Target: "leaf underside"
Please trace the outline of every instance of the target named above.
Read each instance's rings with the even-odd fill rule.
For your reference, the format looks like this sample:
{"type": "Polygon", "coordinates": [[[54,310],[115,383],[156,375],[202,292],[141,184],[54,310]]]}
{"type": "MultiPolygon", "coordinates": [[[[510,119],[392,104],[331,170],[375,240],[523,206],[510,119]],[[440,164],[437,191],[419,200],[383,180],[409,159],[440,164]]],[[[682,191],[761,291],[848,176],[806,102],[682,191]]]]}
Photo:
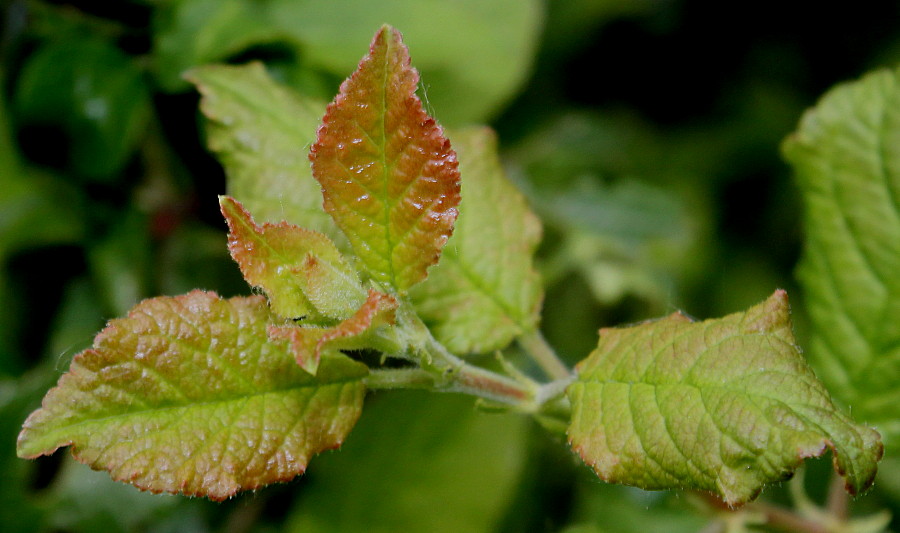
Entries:
{"type": "Polygon", "coordinates": [[[871,485],[883,450],[879,434],[870,428],[857,425],[834,407],[827,392],[804,361],[793,339],[786,293],[778,290],[771,298],[745,312],[696,323],[679,314],[634,327],[602,330],[597,349],[577,367],[578,379],[567,391],[573,410],[568,435],[571,446],[603,480],[652,489],[692,487],[719,493],[728,505],[738,505],[755,497],[766,483],[787,479],[805,458],[821,456],[829,447],[833,451],[835,469],[845,477],[847,489],[855,495],[871,485]]]}
{"type": "Polygon", "coordinates": [[[836,87],[804,116],[797,131],[784,143],[784,154],[793,167],[804,201],[805,248],[797,274],[804,290],[813,329],[809,357],[834,396],[853,408],[854,415],[880,429],[889,452],[900,452],[900,418],[896,415],[900,397],[900,277],[900,142],[900,70],[880,70],[857,81],[836,87]]]}
{"type": "Polygon", "coordinates": [[[385,26],[375,36],[368,55],[361,61],[356,72],[342,84],[340,93],[328,107],[310,154],[313,175],[322,186],[325,208],[349,240],[364,269],[377,281],[387,283],[397,291],[404,291],[425,278],[427,268],[437,262],[442,248],[451,234],[459,200],[459,177],[456,156],[440,127],[425,112],[415,92],[419,74],[411,67],[408,52],[397,31],[385,26]]]}
{"type": "Polygon", "coordinates": [[[523,196],[506,177],[497,155],[495,134],[486,127],[452,132],[451,137],[459,156],[461,174],[464,184],[459,216],[455,224],[454,231],[442,254],[440,263],[431,269],[427,279],[409,292],[417,311],[440,342],[456,353],[483,353],[504,348],[515,337],[534,329],[538,322],[542,292],[541,281],[533,265],[533,256],[541,235],[541,223],[529,208],[523,196]]]}
{"type": "Polygon", "coordinates": [[[214,500],[226,499],[237,492],[291,479],[304,471],[312,454],[338,447],[359,417],[365,390],[361,380],[367,368],[341,355],[323,360],[315,378],[299,368],[283,343],[269,342],[265,326],[275,318],[261,296],[224,300],[212,293],[195,291],[183,296],[148,299],[136,306],[126,318],[114,320],[97,336],[94,346],[76,356],[70,368],[45,398],[42,407],[27,418],[18,441],[18,456],[31,458],[52,453],[61,446],[72,445],[74,457],[95,469],[108,470],[114,479],[129,482],[144,490],[207,496],[214,500]]]}

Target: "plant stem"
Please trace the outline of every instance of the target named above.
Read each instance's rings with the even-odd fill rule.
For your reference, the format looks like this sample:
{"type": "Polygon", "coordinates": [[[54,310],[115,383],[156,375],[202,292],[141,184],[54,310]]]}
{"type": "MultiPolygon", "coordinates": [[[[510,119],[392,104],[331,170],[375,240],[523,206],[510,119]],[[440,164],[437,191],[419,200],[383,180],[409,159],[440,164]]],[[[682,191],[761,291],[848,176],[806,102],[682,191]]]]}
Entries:
{"type": "Polygon", "coordinates": [[[531,404],[535,394],[533,390],[521,383],[491,371],[475,366],[464,363],[458,370],[455,377],[445,389],[449,392],[462,392],[497,402],[520,406],[531,404]]]}
{"type": "Polygon", "coordinates": [[[535,391],[523,384],[486,369],[462,362],[462,364],[448,372],[446,378],[440,377],[433,372],[419,368],[383,369],[372,370],[364,380],[365,385],[372,390],[412,389],[422,389],[443,392],[453,392],[464,393],[496,402],[525,408],[533,403],[535,391]]]}
{"type": "Polygon", "coordinates": [[[823,525],[804,518],[786,509],[766,504],[753,504],[754,509],[759,511],[765,516],[766,524],[783,531],[805,533],[827,533],[828,529],[823,525]]]}
{"type": "Polygon", "coordinates": [[[546,340],[538,329],[534,329],[518,338],[518,343],[551,379],[556,380],[567,378],[571,375],[571,371],[561,360],[553,349],[546,340]]]}
{"type": "Polygon", "coordinates": [[[720,513],[732,513],[744,511],[760,515],[765,520],[764,524],[783,531],[801,533],[828,533],[827,527],[820,523],[802,516],[793,510],[761,502],[753,502],[739,509],[732,509],[717,496],[705,491],[697,491],[694,493],[710,507],[720,513]]]}
{"type": "Polygon", "coordinates": [[[374,390],[413,389],[431,389],[435,388],[435,377],[432,373],[420,368],[400,368],[398,369],[372,369],[363,381],[367,388],[374,390]]]}
{"type": "Polygon", "coordinates": [[[848,516],[849,499],[843,478],[835,473],[832,473],[832,477],[827,498],[826,508],[830,515],[839,521],[843,522],[847,520],[848,516]]]}

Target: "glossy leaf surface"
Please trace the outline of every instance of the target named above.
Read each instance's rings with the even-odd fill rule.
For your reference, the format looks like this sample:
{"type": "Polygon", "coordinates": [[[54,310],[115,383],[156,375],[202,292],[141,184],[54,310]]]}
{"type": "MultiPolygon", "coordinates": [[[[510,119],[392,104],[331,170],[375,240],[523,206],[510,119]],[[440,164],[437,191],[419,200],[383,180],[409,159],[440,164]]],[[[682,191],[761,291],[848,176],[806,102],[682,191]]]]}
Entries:
{"type": "Polygon", "coordinates": [[[451,234],[459,200],[459,176],[455,154],[439,126],[425,112],[415,92],[419,75],[410,65],[409,54],[397,31],[385,26],[375,36],[368,55],[364,57],[355,73],[343,83],[339,94],[328,107],[310,154],[314,176],[322,186],[325,208],[348,238],[364,269],[376,280],[387,283],[397,290],[404,291],[425,278],[427,268],[437,262],[442,248],[451,234]]]}
{"type": "Polygon", "coordinates": [[[541,234],[541,223],[530,210],[524,198],[506,177],[498,159],[494,134],[488,129],[470,129],[453,134],[454,147],[458,151],[463,185],[459,217],[454,228],[454,232],[442,254],[441,262],[429,272],[429,277],[410,292],[417,310],[439,340],[452,351],[458,353],[481,353],[503,348],[515,337],[536,327],[542,294],[541,281],[533,266],[533,255],[541,234]]]}
{"type": "Polygon", "coordinates": [[[804,222],[806,245],[797,275],[804,287],[814,330],[809,352],[823,380],[839,399],[852,407],[854,415],[875,425],[884,436],[888,450],[895,453],[900,451],[900,418],[896,415],[900,397],[900,257],[900,153],[896,148],[900,142],[900,71],[883,70],[831,90],[802,120],[798,129],[784,144],[784,151],[795,172],[805,205],[804,222]]]}
{"type": "Polygon", "coordinates": [[[304,318],[319,323],[324,319],[345,319],[352,315],[363,303],[366,295],[354,270],[348,265],[332,242],[323,234],[286,223],[257,225],[239,202],[229,197],[220,197],[220,205],[229,227],[229,249],[233,258],[237,261],[246,280],[252,285],[262,288],[268,296],[273,311],[284,318],[304,318]]]}
{"type": "Polygon", "coordinates": [[[196,291],[183,296],[144,300],[124,319],[115,320],[97,336],[93,347],[76,356],[70,368],[26,422],[18,440],[18,456],[31,458],[52,453],[61,446],[71,445],[76,459],[148,491],[203,495],[219,501],[240,491],[290,479],[304,471],[312,454],[339,446],[360,414],[364,392],[365,367],[342,356],[324,360],[315,379],[296,365],[285,345],[268,342],[266,326],[273,318],[262,296],[224,300],[211,293],[196,291]]]}
{"type": "Polygon", "coordinates": [[[709,321],[692,322],[681,313],[633,327],[601,330],[598,348],[577,367],[578,379],[567,391],[574,412],[568,432],[570,444],[603,480],[652,489],[692,487],[719,493],[730,506],[753,499],[765,484],[785,479],[808,457],[819,457],[831,448],[836,470],[845,477],[847,489],[855,494],[865,490],[873,481],[883,448],[877,431],[856,424],[833,406],[827,391],[807,365],[794,343],[786,294],[780,290],[766,301],[744,312],[709,321]]]}

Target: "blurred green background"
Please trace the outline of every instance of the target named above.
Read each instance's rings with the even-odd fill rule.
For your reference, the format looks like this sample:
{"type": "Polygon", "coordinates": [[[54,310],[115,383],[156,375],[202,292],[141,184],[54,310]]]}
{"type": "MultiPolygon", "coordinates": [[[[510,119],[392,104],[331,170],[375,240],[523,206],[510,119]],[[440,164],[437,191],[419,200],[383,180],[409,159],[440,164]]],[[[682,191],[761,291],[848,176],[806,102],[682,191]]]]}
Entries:
{"type": "MultiPolygon", "coordinates": [[[[791,274],[800,250],[799,202],[778,144],[828,87],[900,58],[900,6],[894,2],[870,2],[863,8],[763,1],[731,3],[700,0],[202,0],[41,1],[7,0],[2,4],[0,44],[0,529],[7,532],[526,531],[699,531],[710,518],[689,495],[645,492],[600,484],[559,442],[525,419],[474,412],[467,398],[376,394],[343,450],[316,458],[303,478],[220,503],[143,493],[73,463],[66,453],[32,462],[15,459],[15,436],[24,418],[104,323],[146,297],[204,288],[228,296],[250,292],[228,254],[215,196],[226,191],[223,169],[205,148],[197,94],[181,76],[184,70],[204,63],[263,61],[273,76],[297,91],[328,101],[355,66],[376,28],[388,22],[402,31],[423,81],[421,94],[429,111],[447,127],[486,122],[498,130],[505,164],[546,224],[539,264],[547,286],[543,327],[549,340],[569,363],[577,362],[595,346],[597,327],[639,321],[680,309],[702,318],[734,312],[764,299],[778,286],[789,290],[803,340],[803,303],[791,274]]],[[[898,508],[900,493],[896,467],[887,469],[857,510],[898,508]]],[[[811,495],[822,498],[829,465],[819,460],[806,475],[811,495]]],[[[764,497],[784,502],[784,487],[775,487],[764,497]]]]}

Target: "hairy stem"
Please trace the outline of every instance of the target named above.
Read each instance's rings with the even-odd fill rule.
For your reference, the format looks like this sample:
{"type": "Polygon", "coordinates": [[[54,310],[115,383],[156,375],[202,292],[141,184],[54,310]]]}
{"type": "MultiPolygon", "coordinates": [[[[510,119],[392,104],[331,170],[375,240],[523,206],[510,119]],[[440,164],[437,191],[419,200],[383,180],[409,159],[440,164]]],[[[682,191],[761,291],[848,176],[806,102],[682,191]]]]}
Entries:
{"type": "Polygon", "coordinates": [[[462,362],[462,365],[447,371],[445,376],[440,376],[431,371],[420,368],[380,369],[371,370],[364,382],[369,389],[378,390],[405,389],[422,389],[440,392],[455,392],[467,394],[500,403],[522,407],[532,405],[535,394],[532,389],[521,383],[489,370],[462,362]]]}
{"type": "Polygon", "coordinates": [[[523,335],[518,338],[518,343],[525,351],[540,367],[551,379],[558,380],[568,378],[571,374],[570,370],[561,360],[553,349],[547,342],[540,331],[536,329],[523,335]]]}
{"type": "Polygon", "coordinates": [[[434,338],[430,331],[411,307],[404,304],[397,310],[397,319],[406,329],[416,348],[404,358],[419,363],[417,368],[386,369],[372,370],[365,382],[370,389],[427,389],[442,392],[457,392],[512,406],[524,411],[535,411],[535,399],[540,387],[536,384],[514,379],[499,373],[473,365],[456,356],[434,338]]]}
{"type": "Polygon", "coordinates": [[[436,383],[434,374],[420,368],[400,368],[398,369],[372,369],[369,374],[363,381],[367,388],[374,390],[413,389],[435,389],[436,383]]]}

